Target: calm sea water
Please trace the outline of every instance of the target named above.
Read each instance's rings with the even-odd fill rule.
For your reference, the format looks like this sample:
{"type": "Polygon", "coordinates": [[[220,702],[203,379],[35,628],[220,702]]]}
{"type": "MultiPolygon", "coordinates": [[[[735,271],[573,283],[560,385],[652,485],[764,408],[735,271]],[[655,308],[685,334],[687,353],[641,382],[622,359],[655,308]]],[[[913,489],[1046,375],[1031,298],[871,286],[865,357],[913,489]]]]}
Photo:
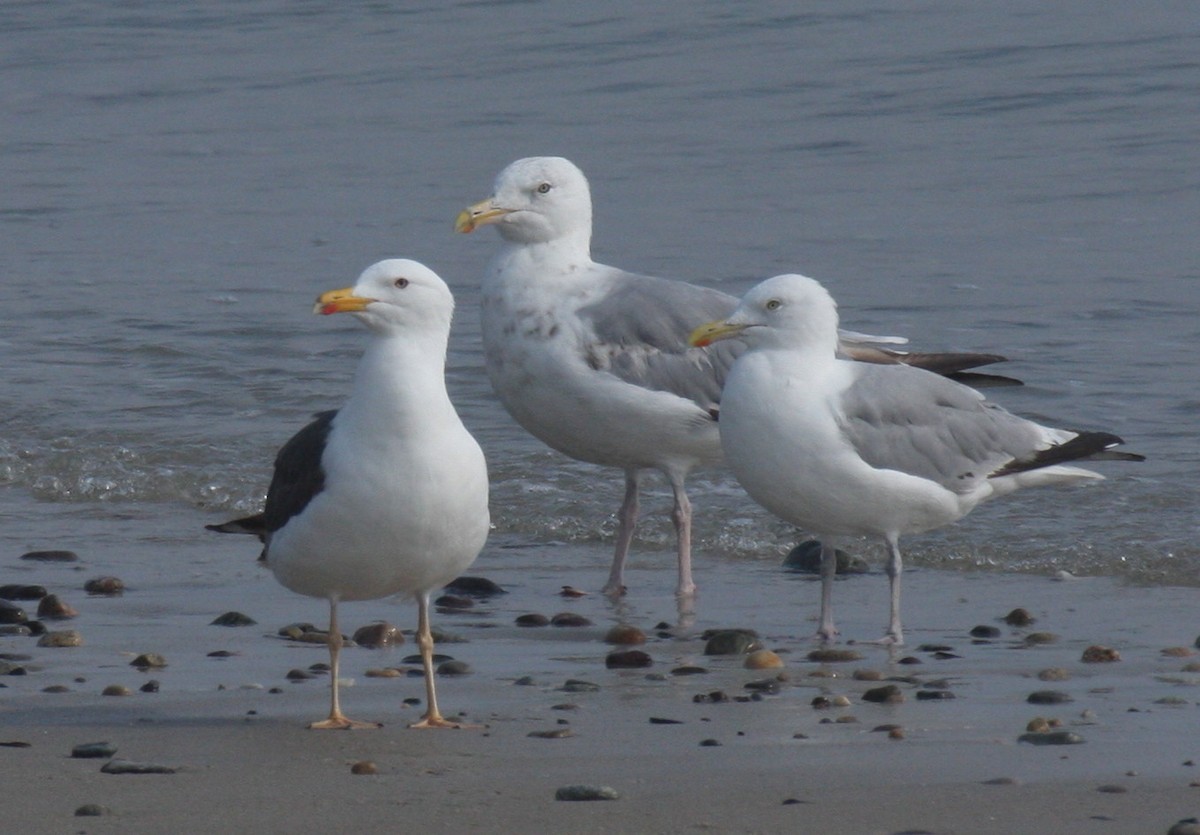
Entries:
{"type": "MultiPolygon", "coordinates": [[[[981,509],[956,527],[908,542],[915,564],[1112,574],[1152,583],[1199,583],[1200,253],[1200,22],[1189,2],[1150,2],[1097,9],[1089,4],[916,2],[688,3],[661,6],[510,1],[441,3],[244,2],[217,9],[191,3],[9,2],[0,15],[0,98],[5,116],[0,139],[0,348],[6,379],[0,423],[0,496],[5,553],[72,542],[71,530],[116,543],[155,536],[206,548],[201,522],[258,508],[275,449],[313,413],[343,399],[364,336],[353,324],[309,315],[317,292],[350,284],[365,265],[385,256],[417,257],[441,272],[459,298],[449,369],[452,396],[491,460],[497,541],[601,543],[612,538],[618,474],[569,461],[539,445],[510,421],[488,389],[480,351],[477,278],[497,243],[491,229],[466,238],[450,231],[457,210],[489,193],[494,174],[515,157],[553,153],[573,158],[593,179],[597,260],[740,292],[770,274],[799,271],[824,280],[838,299],[847,328],[908,335],[919,348],[1001,351],[1028,386],[993,393],[1008,408],[1058,425],[1115,430],[1149,461],[1105,468],[1111,479],[1088,489],[1033,491],[981,509]]],[[[698,560],[774,560],[800,536],[759,509],[719,469],[694,478],[698,560]]],[[[672,574],[666,486],[653,483],[637,557],[672,574]]]]}

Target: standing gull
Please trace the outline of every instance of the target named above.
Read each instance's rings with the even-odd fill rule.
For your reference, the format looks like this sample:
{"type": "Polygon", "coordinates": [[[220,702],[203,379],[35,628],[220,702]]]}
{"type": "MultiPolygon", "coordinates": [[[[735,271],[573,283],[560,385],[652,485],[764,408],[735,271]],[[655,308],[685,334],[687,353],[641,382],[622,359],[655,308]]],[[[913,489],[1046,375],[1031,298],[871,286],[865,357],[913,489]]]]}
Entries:
{"type": "MultiPolygon", "coordinates": [[[[694,323],[729,315],[738,299],[715,290],[672,280],[635,274],[594,262],[591,257],[592,209],[587,179],[575,165],[563,158],[543,157],[517,160],[497,175],[493,196],[461,212],[455,230],[465,232],[494,223],[506,243],[488,266],[482,282],[482,332],[489,378],[502,403],[520,425],[547,445],[578,460],[623,469],[626,478],[613,559],[605,593],[624,593],[624,566],[638,517],[638,495],[642,470],[655,468],[664,474],[674,494],[672,517],[677,536],[678,572],[677,594],[683,598],[695,593],[691,572],[691,506],[684,484],[693,467],[718,463],[722,457],[716,422],[723,380],[741,346],[728,343],[709,353],[690,349],[686,340],[694,323]]],[[[861,335],[843,333],[843,350],[856,359],[886,363],[907,362],[950,373],[1004,359],[991,354],[905,354],[860,344],[861,335]]]]}
{"type": "Polygon", "coordinates": [[[891,594],[890,622],[882,643],[903,644],[900,610],[900,535],[931,530],[960,519],[983,501],[1021,488],[1103,478],[1095,472],[1066,464],[1081,459],[1142,460],[1142,456],[1109,450],[1123,441],[1114,434],[1053,429],[1016,416],[991,403],[974,389],[916,368],[853,363],[837,357],[837,311],[833,299],[817,281],[796,274],[773,277],[750,290],[730,317],[698,327],[689,340],[696,347],[735,337],[747,346],[729,373],[722,400],[721,439],[728,464],[752,498],[783,519],[822,536],[820,636],[827,640],[836,635],[830,603],[836,561],[833,535],[872,535],[885,539],[891,594]]]}
{"type": "Polygon", "coordinates": [[[427,713],[413,727],[462,727],[439,714],[435,692],[429,612],[430,592],[458,576],[474,561],[489,534],[488,473],[481,449],[463,425],[447,393],[443,376],[454,300],[445,283],[427,267],[411,260],[391,259],[369,266],[352,288],[327,292],[317,299],[314,313],[353,313],[373,335],[358,366],[350,398],[340,410],[321,413],[280,448],[263,513],[208,528],[220,532],[255,533],[265,542],[261,558],[279,582],[294,592],[328,600],[331,703],[329,718],[309,725],[318,729],[379,727],[346,718],[339,705],[339,654],[343,642],[336,615],[340,601],[382,598],[400,593],[414,595],[419,609],[417,639],[423,663],[427,698],[427,713]]]}

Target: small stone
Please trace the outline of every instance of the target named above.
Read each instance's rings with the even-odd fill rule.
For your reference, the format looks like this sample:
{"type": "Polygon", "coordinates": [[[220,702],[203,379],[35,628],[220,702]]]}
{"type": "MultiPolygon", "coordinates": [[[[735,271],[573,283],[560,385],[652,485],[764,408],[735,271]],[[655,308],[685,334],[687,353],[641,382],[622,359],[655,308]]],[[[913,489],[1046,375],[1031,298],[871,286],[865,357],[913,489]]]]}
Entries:
{"type": "Polygon", "coordinates": [[[619,798],[618,792],[613,788],[606,786],[576,785],[569,785],[558,788],[555,793],[555,799],[559,801],[588,801],[615,800],[619,798]]]}
{"type": "Polygon", "coordinates": [[[956,699],[956,695],[953,691],[946,689],[921,689],[916,694],[916,700],[921,701],[950,700],[956,699]]]}
{"type": "Polygon", "coordinates": [[[448,660],[441,664],[436,669],[437,675],[450,676],[460,676],[469,674],[471,671],[469,666],[466,662],[459,660],[448,660]]]}
{"type": "Polygon", "coordinates": [[[705,694],[696,694],[693,698],[693,703],[705,703],[716,704],[730,702],[730,697],[724,691],[716,690],[705,694]]]}
{"type": "Polygon", "coordinates": [[[1157,704],[1172,707],[1180,707],[1187,706],[1191,703],[1186,699],[1176,696],[1166,696],[1155,700],[1154,704],[1157,704]]]}
{"type": "Polygon", "coordinates": [[[1120,794],[1127,793],[1128,789],[1126,787],[1116,784],[1102,784],[1095,789],[1100,793],[1113,794],[1120,794]]]}
{"type": "Polygon", "coordinates": [[[664,725],[672,725],[683,724],[682,720],[657,717],[649,717],[649,724],[664,725]]]}
{"type": "Polygon", "coordinates": [[[678,676],[687,676],[707,674],[709,669],[696,665],[682,665],[671,670],[671,675],[678,676]]]}
{"type": "Polygon", "coordinates": [[[508,593],[501,586],[487,578],[475,576],[461,576],[445,586],[443,590],[457,594],[481,598],[508,593]]]}
{"type": "Polygon", "coordinates": [[[364,676],[370,678],[395,678],[403,676],[404,672],[395,668],[369,668],[364,672],[364,676]]]}
{"type": "Polygon", "coordinates": [[[376,764],[369,760],[364,760],[353,763],[350,770],[353,775],[373,775],[378,773],[378,769],[376,764]]]}
{"type": "Polygon", "coordinates": [[[228,627],[242,627],[256,625],[256,621],[245,614],[235,611],[231,611],[221,614],[209,624],[214,625],[228,627]]]}
{"type": "Polygon", "coordinates": [[[905,731],[900,727],[894,727],[889,729],[887,733],[888,739],[893,740],[903,740],[906,736],[905,731]]]}
{"type": "Polygon", "coordinates": [[[1044,645],[1054,643],[1059,640],[1059,636],[1053,633],[1047,632],[1032,632],[1025,636],[1024,640],[1025,644],[1030,646],[1039,645],[1044,645]]]}
{"type": "Polygon", "coordinates": [[[130,662],[130,665],[142,671],[150,669],[160,669],[164,668],[168,665],[165,657],[157,653],[144,653],[139,655],[130,662]]]}
{"type": "Polygon", "coordinates": [[[286,673],[285,678],[290,681],[305,681],[314,678],[314,674],[306,670],[297,668],[293,668],[286,673]]]}
{"type": "Polygon", "coordinates": [[[610,669],[641,668],[653,666],[653,660],[649,654],[641,650],[624,650],[610,653],[606,656],[606,667],[610,669]]]}
{"type": "Polygon", "coordinates": [[[28,620],[27,614],[23,608],[4,599],[0,599],[0,623],[5,624],[25,624],[28,620]]]}
{"type": "Polygon", "coordinates": [[[711,656],[746,654],[762,648],[755,631],[747,629],[722,629],[706,632],[703,636],[706,642],[703,654],[711,656]]]}
{"type": "Polygon", "coordinates": [[[84,804],[76,808],[73,816],[80,817],[87,817],[112,815],[112,811],[109,807],[98,804],[91,803],[84,804]]]}
{"type": "Polygon", "coordinates": [[[1071,678],[1070,672],[1064,668],[1058,667],[1042,669],[1037,675],[1038,679],[1044,681],[1065,681],[1071,678]]]}
{"type": "MultiPolygon", "coordinates": [[[[432,663],[439,664],[453,660],[453,656],[434,652],[431,657],[432,663]]],[[[402,663],[407,664],[422,664],[423,660],[420,654],[414,654],[403,657],[402,663]]]]}
{"type": "Polygon", "coordinates": [[[116,696],[120,697],[133,695],[133,691],[127,686],[116,684],[106,686],[102,691],[100,695],[107,696],[116,696]]]}
{"type": "Polygon", "coordinates": [[[991,625],[977,625],[970,630],[969,635],[974,638],[981,639],[990,639],[999,638],[1002,633],[998,627],[991,625]]]}
{"type": "Polygon", "coordinates": [[[861,696],[864,701],[876,703],[897,703],[905,701],[904,696],[899,687],[893,684],[889,684],[874,688],[865,691],[861,696]]]}
{"type": "Polygon", "coordinates": [[[1193,817],[1180,820],[1169,829],[1167,835],[1200,835],[1200,819],[1193,817]]]}
{"type": "Polygon", "coordinates": [[[1006,786],[1011,785],[1018,785],[1018,781],[1014,778],[1010,777],[998,777],[982,781],[982,785],[1002,785],[1006,786]]]}
{"type": "Polygon", "coordinates": [[[852,675],[852,679],[860,681],[883,681],[884,675],[881,671],[866,669],[855,670],[852,675]]]}
{"type": "Polygon", "coordinates": [[[178,770],[174,767],[150,763],[144,763],[115,759],[107,762],[101,769],[101,773],[112,774],[175,774],[178,770]]]}
{"type": "Polygon", "coordinates": [[[123,581],[116,577],[112,576],[103,576],[90,579],[84,584],[84,589],[87,593],[95,595],[110,596],[121,595],[125,589],[123,581]]]}
{"type": "Polygon", "coordinates": [[[315,625],[307,622],[300,622],[287,625],[279,628],[277,634],[281,637],[293,640],[298,640],[305,634],[319,631],[315,625]]]}
{"type": "MultiPolygon", "coordinates": [[[[782,565],[786,569],[806,573],[820,573],[822,543],[816,540],[808,540],[797,545],[784,559],[782,565]]],[[[869,572],[869,566],[863,558],[853,557],[839,549],[835,549],[836,563],[836,575],[863,574],[869,572]]]]}
{"type": "Polygon", "coordinates": [[[446,613],[451,613],[473,608],[475,605],[475,600],[467,596],[446,594],[438,597],[434,602],[439,611],[446,613]]]}
{"type": "Polygon", "coordinates": [[[515,620],[516,625],[522,627],[542,627],[550,625],[550,618],[540,613],[531,613],[518,616],[515,620]]]}
{"type": "Polygon", "coordinates": [[[1015,608],[1008,613],[1003,619],[1006,624],[1016,627],[1025,627],[1033,624],[1036,620],[1025,608],[1015,608]]]}
{"type": "Polygon", "coordinates": [[[139,689],[140,692],[145,693],[159,693],[161,685],[158,680],[151,679],[144,683],[139,689]]]}
{"type": "Polygon", "coordinates": [[[63,648],[70,647],[79,647],[83,645],[82,635],[77,630],[64,630],[62,631],[49,631],[40,637],[36,646],[43,647],[63,648]]]}
{"type": "Polygon", "coordinates": [[[1073,698],[1065,692],[1052,690],[1033,691],[1027,698],[1026,701],[1031,704],[1050,705],[1062,704],[1072,702],[1073,698]]]}
{"type": "Polygon", "coordinates": [[[783,668],[784,663],[778,654],[768,649],[760,649],[752,652],[746,656],[743,666],[747,669],[755,670],[783,668]]]}
{"type": "Polygon", "coordinates": [[[20,558],[22,560],[42,562],[73,562],[78,561],[78,556],[75,552],[68,550],[36,550],[22,554],[20,558]]]}
{"type": "Polygon", "coordinates": [[[580,692],[598,692],[602,689],[599,685],[581,680],[571,679],[566,681],[561,689],[565,692],[579,693],[580,692]]]}
{"type": "Polygon", "coordinates": [[[718,740],[713,738],[708,738],[703,740],[699,743],[700,747],[721,747],[722,743],[718,740]]]}
{"type": "Polygon", "coordinates": [[[778,679],[772,678],[752,681],[748,682],[744,685],[745,689],[758,693],[774,695],[782,691],[781,683],[778,679]]]}
{"type": "Polygon", "coordinates": [[[95,758],[110,758],[115,755],[117,750],[116,746],[109,742],[105,741],[103,742],[98,742],[78,744],[73,747],[70,756],[74,758],[88,759],[95,758]]]}
{"type": "Polygon", "coordinates": [[[71,692],[69,687],[60,684],[58,685],[52,685],[42,688],[41,692],[51,694],[58,694],[71,692]]]}
{"type": "Polygon", "coordinates": [[[571,599],[577,599],[586,596],[587,593],[571,586],[565,584],[559,593],[563,597],[571,599]]]}
{"type": "Polygon", "coordinates": [[[850,699],[845,695],[840,694],[832,697],[831,702],[832,706],[840,708],[850,707],[852,703],[850,699]]]}
{"type": "Polygon", "coordinates": [[[1115,649],[1098,645],[1092,645],[1085,649],[1080,660],[1084,663],[1107,663],[1116,662],[1121,660],[1119,652],[1115,649]]]}
{"type": "Polygon", "coordinates": [[[591,626],[592,622],[587,618],[579,614],[568,612],[564,612],[553,615],[550,620],[550,625],[558,627],[582,627],[591,626]]]}
{"type": "Polygon", "coordinates": [[[1179,647],[1172,647],[1161,649],[1161,654],[1166,657],[1189,657],[1195,654],[1194,650],[1188,647],[1177,646],[1179,647]]]}
{"type": "Polygon", "coordinates": [[[237,656],[239,653],[229,650],[216,650],[206,654],[206,657],[215,658],[228,658],[237,656]]]}
{"type": "Polygon", "coordinates": [[[831,648],[823,648],[810,651],[807,656],[808,661],[820,663],[841,663],[862,660],[862,655],[855,650],[831,648]]]}
{"type": "Polygon", "coordinates": [[[1051,728],[1050,722],[1043,717],[1036,717],[1028,722],[1025,730],[1029,733],[1043,733],[1049,731],[1051,728]]]}
{"type": "Polygon", "coordinates": [[[1085,741],[1080,735],[1070,731],[1048,731],[1037,733],[1026,733],[1019,736],[1018,741],[1042,746],[1081,744],[1085,741]]]}
{"type": "Polygon", "coordinates": [[[387,622],[382,621],[362,626],[353,633],[353,641],[358,645],[369,648],[381,648],[400,645],[406,641],[399,628],[387,622]]]}
{"type": "Polygon", "coordinates": [[[610,629],[606,634],[604,639],[605,643],[616,645],[637,645],[644,644],[647,639],[645,632],[638,628],[627,624],[618,624],[610,629]]]}
{"type": "Polygon", "coordinates": [[[30,600],[39,600],[48,594],[47,590],[44,586],[34,585],[8,584],[0,587],[0,599],[29,601],[30,600]]]}
{"type": "Polygon", "coordinates": [[[562,727],[554,729],[528,732],[527,736],[531,738],[554,739],[559,739],[572,737],[573,733],[571,729],[567,727],[562,727]]]}

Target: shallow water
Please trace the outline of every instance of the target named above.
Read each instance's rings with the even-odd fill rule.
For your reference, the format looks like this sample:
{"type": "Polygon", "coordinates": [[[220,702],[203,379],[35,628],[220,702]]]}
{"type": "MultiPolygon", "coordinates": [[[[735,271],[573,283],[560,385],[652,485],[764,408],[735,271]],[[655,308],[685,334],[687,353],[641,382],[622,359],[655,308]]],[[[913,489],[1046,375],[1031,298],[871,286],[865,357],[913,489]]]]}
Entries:
{"type": "MultiPolygon", "coordinates": [[[[209,547],[197,522],[255,509],[262,500],[274,451],[313,412],[341,402],[363,338],[351,322],[316,321],[308,313],[316,292],[344,285],[381,256],[426,260],[452,284],[459,302],[448,370],[453,397],[490,458],[497,535],[529,542],[597,543],[612,538],[619,476],[555,455],[514,426],[490,392],[481,363],[476,280],[496,244],[490,229],[465,239],[450,232],[455,212],[488,193],[496,171],[516,157],[553,152],[575,159],[593,180],[597,260],[741,291],[767,275],[798,270],[826,281],[851,329],[909,335],[920,348],[1001,351],[1027,386],[993,393],[1007,408],[1060,425],[1113,430],[1150,459],[1140,466],[1104,466],[1110,480],[1088,488],[1027,493],[979,510],[958,526],[907,543],[915,565],[1107,574],[1155,584],[1195,584],[1200,576],[1197,445],[1200,261],[1195,244],[1200,153],[1194,140],[1198,31],[1184,3],[1159,2],[1095,12],[1081,5],[927,3],[896,12],[870,3],[678,5],[677,14],[651,13],[636,4],[460,3],[361,8],[332,3],[241,3],[235,9],[73,3],[11,3],[0,29],[10,47],[0,59],[6,130],[0,149],[0,267],[5,318],[0,344],[8,381],[0,457],[7,551],[137,539],[209,547]]],[[[698,560],[773,561],[801,536],[753,505],[724,470],[694,477],[698,560]]],[[[672,583],[667,489],[652,483],[636,558],[672,583]]]]}

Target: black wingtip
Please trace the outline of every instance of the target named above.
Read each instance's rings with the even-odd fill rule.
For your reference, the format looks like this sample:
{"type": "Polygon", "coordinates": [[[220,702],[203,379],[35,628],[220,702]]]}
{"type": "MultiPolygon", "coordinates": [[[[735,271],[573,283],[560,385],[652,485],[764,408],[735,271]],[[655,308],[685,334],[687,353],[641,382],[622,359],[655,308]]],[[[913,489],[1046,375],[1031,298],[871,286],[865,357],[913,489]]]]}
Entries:
{"type": "Polygon", "coordinates": [[[1116,451],[1112,448],[1124,444],[1123,439],[1111,433],[1103,432],[1079,432],[1077,436],[1065,442],[1037,452],[1024,458],[1013,460],[989,475],[992,477],[1008,475],[1081,460],[1115,460],[1144,461],[1146,457],[1139,454],[1116,451]]]}

